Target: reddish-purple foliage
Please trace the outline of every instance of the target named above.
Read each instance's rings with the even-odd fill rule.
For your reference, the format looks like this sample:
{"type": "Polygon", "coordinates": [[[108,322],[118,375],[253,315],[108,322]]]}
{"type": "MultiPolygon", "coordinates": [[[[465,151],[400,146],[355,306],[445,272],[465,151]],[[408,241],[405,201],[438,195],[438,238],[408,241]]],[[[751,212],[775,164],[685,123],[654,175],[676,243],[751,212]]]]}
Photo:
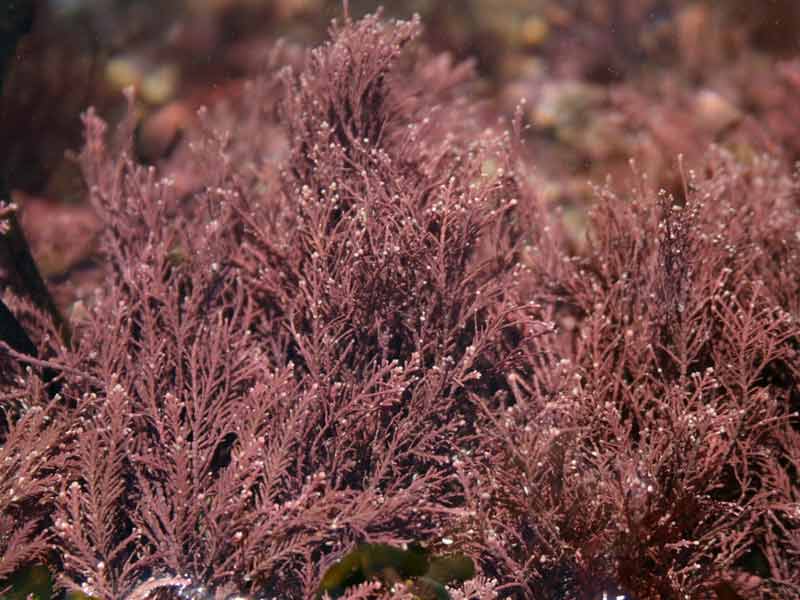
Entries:
{"type": "Polygon", "coordinates": [[[599,597],[603,590],[615,588],[636,598],[707,597],[725,583],[747,598],[786,598],[800,594],[800,551],[798,395],[797,298],[798,224],[797,187],[779,163],[762,157],[746,168],[719,151],[701,176],[690,173],[682,202],[642,187],[628,200],[601,188],[593,215],[590,248],[586,256],[541,262],[539,256],[553,252],[553,236],[544,232],[531,250],[530,263],[537,273],[532,291],[540,303],[552,308],[560,333],[540,340],[539,349],[550,357],[546,368],[536,370],[515,402],[482,439],[485,450],[497,457],[474,490],[474,511],[489,518],[498,553],[509,572],[523,574],[535,598],[599,597]]]}
{"type": "MultiPolygon", "coordinates": [[[[58,424],[53,424],[51,415],[55,413],[50,406],[27,407],[23,415],[12,419],[9,415],[10,408],[4,409],[3,442],[0,448],[0,532],[0,579],[4,579],[32,559],[45,560],[49,549],[49,537],[42,527],[41,514],[36,505],[53,497],[48,492],[58,481],[57,471],[65,466],[63,460],[57,456],[57,444],[64,431],[58,424]]],[[[31,385],[25,390],[37,395],[41,393],[39,380],[31,377],[31,385]]]]}
{"type": "Polygon", "coordinates": [[[465,390],[485,395],[503,385],[503,372],[522,360],[517,351],[543,329],[528,306],[519,305],[515,286],[518,188],[512,172],[509,134],[482,132],[466,103],[451,100],[469,71],[438,59],[420,71],[392,69],[402,49],[418,32],[417,22],[389,26],[370,18],[336,30],[333,43],[310,54],[303,75],[284,72],[281,117],[292,143],[287,162],[253,167],[230,159],[235,146],[213,133],[198,145],[197,163],[205,164],[206,185],[185,197],[152,169],[134,165],[125,149],[108,151],[103,123],[90,112],[85,118],[87,142],[81,159],[93,204],[106,228],[102,237],[109,277],[77,327],[74,349],[56,349],[50,364],[66,366],[61,397],[72,436],[64,451],[69,463],[53,501],[51,537],[60,558],[61,583],[105,599],[138,596],[143,578],[186,578],[224,593],[237,591],[306,598],[315,592],[323,569],[357,542],[422,540],[440,548],[453,514],[460,514],[461,494],[449,456],[474,445],[474,407],[465,390]],[[438,112],[434,105],[448,101],[464,113],[438,112]],[[495,175],[481,173],[488,160],[496,164],[495,175]]]}
{"type": "MultiPolygon", "coordinates": [[[[178,183],[130,159],[131,121],[112,145],[98,116],[86,114],[86,144],[81,159],[92,203],[102,222],[107,281],[73,324],[75,342],[65,349],[40,318],[29,321],[44,360],[28,359],[4,347],[3,417],[0,481],[0,578],[51,548],[61,584],[107,600],[174,595],[174,588],[204,585],[218,599],[238,593],[261,597],[313,597],[325,569],[360,542],[424,542],[437,554],[458,550],[476,558],[482,574],[453,597],[595,598],[614,590],[634,598],[707,597],[722,583],[749,597],[784,598],[800,593],[800,536],[798,406],[798,213],[796,184],[779,162],[763,158],[746,167],[719,151],[700,175],[688,174],[684,198],[676,200],[641,186],[630,201],[600,189],[587,255],[568,257],[556,223],[538,210],[519,165],[516,123],[486,130],[468,97],[469,69],[406,48],[420,29],[417,22],[385,24],[376,16],[332,28],[332,42],[309,53],[301,70],[270,74],[245,99],[243,126],[224,111],[210,113],[175,173],[193,173],[178,183]],[[51,400],[38,372],[45,366],[60,371],[60,393],[51,400]],[[284,136],[285,144],[266,142],[260,132],[284,136]]],[[[371,598],[381,592],[368,582],[347,596],[371,598]]]]}

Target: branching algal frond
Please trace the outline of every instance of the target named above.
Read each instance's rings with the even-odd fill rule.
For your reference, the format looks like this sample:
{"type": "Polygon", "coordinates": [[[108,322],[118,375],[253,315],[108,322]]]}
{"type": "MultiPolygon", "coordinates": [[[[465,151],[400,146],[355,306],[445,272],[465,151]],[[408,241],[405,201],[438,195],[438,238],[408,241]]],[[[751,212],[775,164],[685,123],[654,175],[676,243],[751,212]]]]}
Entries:
{"type": "Polygon", "coordinates": [[[71,589],[102,598],[124,598],[134,587],[144,565],[139,559],[143,550],[139,544],[140,535],[132,526],[128,511],[133,500],[127,473],[130,469],[131,409],[127,393],[121,385],[111,380],[105,398],[85,397],[86,403],[98,407],[84,407],[93,413],[74,433],[79,441],[73,448],[77,477],[62,483],[53,516],[58,545],[62,548],[63,570],[59,575],[62,584],[71,589]]]}
{"type": "MultiPolygon", "coordinates": [[[[53,492],[66,465],[65,458],[59,449],[59,442],[64,433],[64,427],[55,418],[59,413],[58,404],[58,398],[49,405],[29,407],[21,416],[12,410],[3,410],[0,416],[3,420],[0,441],[0,583],[21,566],[46,558],[52,539],[49,532],[43,529],[43,521],[47,515],[44,509],[52,500],[53,492]]],[[[44,396],[41,381],[29,373],[29,383],[25,387],[28,393],[37,398],[44,396]]]]}
{"type": "MultiPolygon", "coordinates": [[[[789,482],[797,473],[797,347],[800,331],[792,311],[797,299],[777,283],[800,251],[797,238],[790,233],[800,217],[789,201],[797,186],[774,162],[762,158],[746,169],[721,152],[712,159],[704,180],[690,172],[683,202],[641,187],[629,202],[602,188],[592,224],[592,241],[587,256],[556,261],[544,256],[543,264],[559,264],[549,272],[538,268],[542,289],[556,295],[555,318],[567,331],[537,341],[552,362],[534,376],[523,411],[514,409],[495,419],[481,441],[485,451],[503,457],[503,475],[468,457],[459,477],[475,490],[469,497],[502,547],[508,568],[529,573],[523,584],[536,596],[616,590],[638,597],[654,597],[666,593],[700,596],[725,585],[741,594],[773,599],[794,593],[789,562],[796,548],[798,485],[789,482]],[[489,478],[492,512],[484,513],[474,480],[489,478]],[[760,212],[762,189],[780,216],[775,220],[760,212]],[[777,262],[763,260],[766,252],[777,262]],[[528,531],[521,540],[514,533],[528,531]]],[[[541,248],[557,248],[552,241],[541,248]]]]}

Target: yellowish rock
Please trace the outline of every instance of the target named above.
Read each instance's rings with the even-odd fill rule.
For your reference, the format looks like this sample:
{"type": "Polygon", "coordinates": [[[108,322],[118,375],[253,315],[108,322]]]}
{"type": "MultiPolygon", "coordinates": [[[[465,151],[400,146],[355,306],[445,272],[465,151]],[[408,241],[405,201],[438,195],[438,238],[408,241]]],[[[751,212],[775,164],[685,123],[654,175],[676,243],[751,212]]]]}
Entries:
{"type": "Polygon", "coordinates": [[[179,69],[176,65],[168,64],[159,67],[148,73],[141,83],[140,91],[142,99],[152,104],[163,104],[173,98],[178,86],[180,75],[179,69]]]}
{"type": "Polygon", "coordinates": [[[521,29],[521,39],[524,44],[528,46],[538,46],[544,43],[547,39],[550,32],[550,28],[548,22],[544,19],[537,16],[527,18],[522,24],[521,29]]]}

